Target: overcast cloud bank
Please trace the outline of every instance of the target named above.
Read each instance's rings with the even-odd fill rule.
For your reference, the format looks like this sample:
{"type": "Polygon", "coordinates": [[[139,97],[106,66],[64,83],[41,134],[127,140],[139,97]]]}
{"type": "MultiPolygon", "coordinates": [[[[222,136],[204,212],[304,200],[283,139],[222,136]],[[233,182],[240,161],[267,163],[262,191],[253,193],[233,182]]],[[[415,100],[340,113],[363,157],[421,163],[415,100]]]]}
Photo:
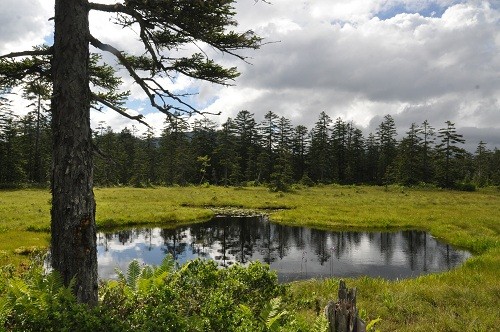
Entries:
{"type": "MultiPolygon", "coordinates": [[[[487,141],[492,146],[500,147],[500,7],[495,1],[405,0],[378,0],[374,1],[352,0],[335,1],[321,0],[294,2],[287,0],[273,0],[271,5],[251,0],[239,0],[236,5],[241,30],[253,29],[269,43],[257,51],[247,52],[251,65],[226,56],[214,55],[228,65],[237,65],[242,74],[232,87],[222,87],[207,83],[201,83],[182,77],[169,84],[172,90],[178,92],[199,92],[190,101],[203,111],[222,113],[215,120],[220,123],[244,109],[254,113],[257,121],[262,120],[265,113],[271,111],[291,119],[294,125],[302,124],[312,128],[321,111],[325,111],[333,119],[340,117],[347,121],[352,121],[367,132],[374,131],[386,113],[394,117],[400,134],[404,133],[412,122],[420,123],[427,119],[436,128],[442,127],[447,120],[454,122],[468,140],[487,141]]],[[[44,41],[49,42],[52,26],[49,20],[54,2],[43,0],[3,0],[1,6],[0,53],[26,49],[44,41]]],[[[107,15],[91,15],[92,31],[102,40],[138,54],[142,51],[134,33],[114,27],[107,15]]],[[[133,92],[129,108],[146,114],[146,120],[160,130],[165,117],[148,109],[146,99],[129,79],[125,79],[124,88],[133,92]]],[[[111,111],[93,114],[94,127],[102,120],[117,130],[134,124],[111,111]]],[[[115,1],[95,1],[109,4],[115,1]]]]}

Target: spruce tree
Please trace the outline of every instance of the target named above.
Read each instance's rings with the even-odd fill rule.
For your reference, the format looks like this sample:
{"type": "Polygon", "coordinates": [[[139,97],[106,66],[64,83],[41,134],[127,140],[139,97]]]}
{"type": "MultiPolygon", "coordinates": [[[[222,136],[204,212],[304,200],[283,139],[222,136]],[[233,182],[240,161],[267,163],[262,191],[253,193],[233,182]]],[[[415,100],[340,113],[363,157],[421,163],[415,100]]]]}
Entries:
{"type": "Polygon", "coordinates": [[[437,169],[438,174],[437,175],[438,184],[443,187],[449,188],[453,187],[458,180],[458,177],[460,173],[460,169],[458,167],[458,158],[464,155],[465,151],[464,149],[459,147],[458,144],[464,144],[465,140],[463,139],[463,135],[456,133],[455,124],[449,121],[445,121],[446,126],[438,130],[438,134],[437,137],[442,141],[436,147],[437,156],[438,160],[437,169]]]}
{"type": "Polygon", "coordinates": [[[264,119],[259,125],[259,133],[261,140],[262,149],[258,157],[258,164],[259,172],[258,181],[268,181],[273,170],[276,156],[276,146],[279,138],[278,131],[278,126],[279,116],[275,113],[270,111],[265,114],[264,119]]]}
{"type": "Polygon", "coordinates": [[[310,175],[315,181],[319,181],[321,183],[328,183],[331,179],[332,160],[331,156],[330,133],[332,120],[325,112],[321,112],[319,118],[311,132],[311,145],[309,154],[310,170],[310,175]]]}
{"type": "Polygon", "coordinates": [[[397,155],[397,141],[396,137],[397,135],[395,122],[391,115],[384,116],[383,122],[379,126],[376,133],[378,141],[379,148],[378,175],[378,184],[390,182],[389,178],[393,177],[392,171],[394,170],[392,165],[397,155]]]}
{"type": "Polygon", "coordinates": [[[423,147],[420,135],[421,129],[414,123],[412,123],[409,129],[406,133],[407,134],[400,143],[398,149],[397,165],[398,181],[399,182],[405,185],[414,185],[423,180],[422,163],[421,159],[423,147]]]}
{"type": "Polygon", "coordinates": [[[307,175],[307,166],[306,161],[309,148],[309,139],[307,126],[299,125],[293,129],[292,136],[292,159],[294,174],[294,179],[297,181],[301,180],[303,177],[307,175]]]}
{"type": "Polygon", "coordinates": [[[239,168],[243,177],[238,180],[238,182],[249,181],[255,181],[258,177],[257,157],[259,154],[259,144],[258,146],[259,139],[257,127],[257,124],[254,118],[254,114],[246,110],[241,110],[234,119],[234,127],[236,136],[237,148],[239,159],[239,168]]]}

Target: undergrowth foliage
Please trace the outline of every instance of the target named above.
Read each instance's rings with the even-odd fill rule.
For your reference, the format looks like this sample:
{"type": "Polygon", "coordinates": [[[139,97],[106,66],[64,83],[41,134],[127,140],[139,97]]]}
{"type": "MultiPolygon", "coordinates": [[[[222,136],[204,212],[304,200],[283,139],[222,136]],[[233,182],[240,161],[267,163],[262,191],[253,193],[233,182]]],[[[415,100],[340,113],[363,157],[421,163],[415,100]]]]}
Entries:
{"type": "Polygon", "coordinates": [[[269,270],[269,266],[256,262],[245,267],[238,265],[223,269],[218,268],[215,262],[210,260],[194,260],[178,267],[171,257],[167,256],[161,265],[156,267],[142,266],[136,261],[131,262],[126,273],[119,273],[118,280],[101,283],[99,304],[93,308],[77,303],[69,287],[64,286],[60,277],[56,272],[44,273],[41,265],[33,268],[24,276],[10,279],[0,303],[0,325],[7,331],[222,331],[295,331],[299,329],[295,321],[286,306],[286,299],[289,295],[287,287],[279,284],[276,273],[269,270]]]}

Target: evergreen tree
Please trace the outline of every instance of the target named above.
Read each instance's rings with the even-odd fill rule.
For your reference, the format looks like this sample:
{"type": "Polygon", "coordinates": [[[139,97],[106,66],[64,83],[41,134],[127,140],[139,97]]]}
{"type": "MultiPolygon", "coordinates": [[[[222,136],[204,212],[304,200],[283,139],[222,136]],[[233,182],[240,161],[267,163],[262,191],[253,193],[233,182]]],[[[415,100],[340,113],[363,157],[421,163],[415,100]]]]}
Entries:
{"type": "Polygon", "coordinates": [[[316,181],[323,183],[328,183],[331,179],[330,173],[332,161],[331,155],[330,134],[332,120],[325,112],[321,112],[319,118],[311,132],[311,145],[309,154],[310,162],[310,176],[316,181]]]}
{"type": "Polygon", "coordinates": [[[275,162],[276,148],[277,142],[279,138],[278,129],[279,116],[273,112],[271,110],[265,114],[264,120],[259,124],[259,133],[261,140],[262,149],[258,157],[258,166],[259,172],[258,181],[269,181],[275,162]]]}
{"type": "Polygon", "coordinates": [[[483,187],[489,184],[491,175],[490,164],[490,160],[493,153],[486,148],[486,142],[480,141],[476,149],[474,159],[474,166],[475,172],[473,178],[475,184],[479,187],[483,187]]]}
{"type": "Polygon", "coordinates": [[[307,171],[306,158],[308,153],[309,145],[309,139],[307,126],[299,125],[293,129],[292,136],[292,159],[294,174],[294,178],[296,181],[300,180],[307,174],[306,169],[307,171]]]}
{"type": "Polygon", "coordinates": [[[228,118],[226,122],[222,125],[222,129],[217,132],[217,146],[214,152],[214,156],[218,162],[219,176],[221,183],[225,186],[232,184],[237,184],[241,176],[239,165],[239,156],[237,150],[238,146],[236,140],[236,136],[234,124],[232,119],[228,118]]]}
{"type": "Polygon", "coordinates": [[[25,161],[23,158],[19,142],[19,130],[16,117],[8,107],[8,103],[4,100],[4,104],[0,106],[0,184],[14,185],[20,183],[25,182],[27,177],[24,171],[25,161]]]}
{"type": "Polygon", "coordinates": [[[458,144],[462,144],[466,141],[462,137],[464,136],[459,134],[456,131],[454,123],[447,121],[445,121],[446,127],[439,129],[437,137],[441,139],[441,143],[436,146],[436,151],[438,160],[437,169],[438,174],[437,175],[438,184],[443,187],[450,188],[454,186],[458,179],[460,172],[458,165],[458,158],[464,155],[465,151],[464,149],[459,147],[458,144]]]}
{"type": "Polygon", "coordinates": [[[432,149],[434,144],[435,138],[435,129],[431,126],[427,120],[422,123],[420,132],[422,139],[422,173],[423,181],[429,183],[433,182],[434,175],[434,171],[432,153],[432,149]]]}
{"type": "Polygon", "coordinates": [[[403,138],[399,145],[399,151],[397,161],[398,182],[399,182],[405,185],[415,185],[423,180],[422,163],[421,159],[423,147],[421,137],[419,136],[421,129],[413,122],[410,127],[406,137],[403,138]]]}
{"type": "Polygon", "coordinates": [[[293,172],[291,156],[292,136],[291,138],[292,128],[290,120],[284,117],[280,117],[278,125],[278,130],[277,161],[274,166],[271,176],[271,189],[275,191],[288,191],[293,181],[293,172]]]}
{"type": "Polygon", "coordinates": [[[354,127],[352,123],[348,126],[348,141],[347,158],[346,175],[346,179],[347,183],[361,183],[364,181],[365,165],[365,144],[362,132],[360,129],[354,127]]]}
{"type": "Polygon", "coordinates": [[[254,114],[246,110],[241,110],[234,119],[234,127],[236,136],[237,148],[239,159],[239,169],[241,170],[243,177],[237,180],[238,182],[247,181],[252,181],[258,179],[257,157],[259,154],[259,147],[258,143],[259,139],[256,122],[254,118],[254,114]]]}
{"type": "Polygon", "coordinates": [[[136,140],[135,149],[135,157],[133,177],[131,181],[133,185],[139,186],[150,185],[159,182],[159,176],[158,172],[159,164],[159,155],[158,142],[154,135],[153,128],[148,128],[139,139],[136,140]]]}
{"type": "Polygon", "coordinates": [[[336,182],[340,183],[344,183],[346,179],[347,165],[348,133],[349,125],[345,123],[339,116],[333,125],[331,140],[332,151],[333,161],[333,178],[336,182]]]}
{"type": "Polygon", "coordinates": [[[492,185],[499,186],[500,189],[500,150],[497,148],[495,148],[492,153],[489,161],[489,167],[491,174],[490,178],[491,184],[492,185]]]}
{"type": "Polygon", "coordinates": [[[397,144],[396,135],[397,137],[396,126],[394,120],[390,114],[384,116],[384,120],[379,126],[376,133],[379,146],[378,174],[377,179],[379,184],[383,182],[386,183],[391,181],[388,179],[393,177],[393,169],[391,164],[393,163],[397,155],[397,144]]]}
{"type": "Polygon", "coordinates": [[[28,154],[27,159],[28,159],[26,173],[30,182],[43,183],[49,181],[50,156],[51,150],[50,143],[52,139],[51,134],[50,119],[50,115],[48,103],[51,92],[50,85],[42,81],[34,81],[24,87],[23,97],[27,100],[32,102],[27,106],[35,109],[28,113],[21,121],[24,126],[24,138],[23,151],[28,154]]]}
{"type": "Polygon", "coordinates": [[[132,184],[133,180],[136,158],[136,139],[133,134],[132,130],[125,127],[117,136],[115,160],[116,162],[116,171],[118,176],[118,180],[119,184],[124,185],[132,184]]]}
{"type": "Polygon", "coordinates": [[[378,167],[380,156],[380,148],[379,143],[377,139],[373,133],[370,133],[366,141],[366,170],[364,182],[365,181],[372,184],[378,183],[378,167]]]}
{"type": "Polygon", "coordinates": [[[97,102],[131,118],[142,121],[140,116],[130,116],[122,106],[124,95],[115,91],[103,92],[91,90],[92,78],[100,79],[90,71],[91,59],[89,49],[91,44],[98,50],[112,54],[148,97],[153,107],[171,116],[174,110],[190,113],[197,112],[190,105],[161,85],[161,78],[183,75],[220,84],[225,84],[239,75],[235,67],[226,68],[218,64],[204,52],[195,53],[190,56],[175,56],[174,50],[185,49],[184,45],[208,45],[226,54],[234,55],[242,59],[236,52],[241,49],[258,48],[261,40],[250,31],[242,33],[231,30],[236,24],[233,1],[178,1],[160,0],[154,1],[128,0],[123,3],[109,4],[94,3],[87,0],[56,0],[54,12],[54,46],[0,56],[0,86],[15,86],[31,73],[43,74],[52,84],[53,160],[52,187],[51,230],[52,267],[62,274],[65,286],[75,279],[74,291],[79,301],[91,304],[97,303],[97,264],[95,214],[95,202],[93,192],[93,154],[92,133],[90,127],[90,109],[92,102],[97,102]],[[99,40],[91,34],[89,18],[90,12],[100,12],[112,15],[119,26],[137,28],[145,50],[140,56],[133,56],[99,40]],[[45,57],[45,69],[37,63],[16,62],[12,59],[26,56],[45,57]]]}
{"type": "Polygon", "coordinates": [[[191,153],[189,140],[187,134],[189,130],[189,123],[177,113],[170,119],[165,121],[165,126],[160,141],[161,178],[165,184],[170,185],[176,184],[183,185],[187,184],[189,176],[194,171],[195,161],[191,153]]]}
{"type": "Polygon", "coordinates": [[[105,127],[105,123],[101,122],[99,127],[100,129],[96,134],[94,139],[97,152],[97,156],[94,160],[94,179],[96,184],[108,186],[117,184],[119,183],[117,162],[118,162],[117,154],[118,154],[117,134],[115,134],[110,126],[105,127]]]}
{"type": "Polygon", "coordinates": [[[191,140],[191,144],[193,153],[192,154],[197,160],[198,165],[197,169],[199,170],[197,179],[193,179],[193,183],[200,183],[211,180],[215,182],[215,171],[212,165],[213,163],[217,164],[218,160],[213,158],[217,142],[216,123],[207,118],[203,118],[200,120],[195,120],[193,127],[193,135],[191,140]]]}
{"type": "Polygon", "coordinates": [[[270,188],[274,191],[279,191],[286,192],[290,190],[290,187],[293,182],[293,174],[290,151],[280,146],[278,153],[278,157],[271,176],[270,188]]]}

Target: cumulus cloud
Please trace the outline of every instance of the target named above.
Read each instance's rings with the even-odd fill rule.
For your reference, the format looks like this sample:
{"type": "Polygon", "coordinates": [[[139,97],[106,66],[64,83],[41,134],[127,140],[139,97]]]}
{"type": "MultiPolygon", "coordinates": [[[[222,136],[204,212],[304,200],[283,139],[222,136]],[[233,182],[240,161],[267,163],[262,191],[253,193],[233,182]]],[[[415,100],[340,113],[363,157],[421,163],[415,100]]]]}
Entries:
{"type": "MultiPolygon", "coordinates": [[[[238,86],[231,91],[233,109],[226,112],[233,115],[241,109],[251,110],[258,118],[270,110],[295,119],[294,122],[312,126],[321,111],[325,111],[333,118],[340,116],[369,129],[387,113],[402,121],[401,130],[413,122],[419,123],[426,119],[435,120],[437,126],[447,120],[455,121],[460,126],[483,126],[493,120],[499,112],[500,84],[498,73],[500,69],[499,12],[487,2],[467,2],[455,4],[451,1],[422,1],[418,7],[411,1],[375,1],[364,7],[352,0],[342,11],[334,11],[332,6],[340,6],[344,2],[319,1],[307,2],[299,9],[288,9],[285,1],[276,1],[270,6],[275,17],[285,16],[292,29],[280,31],[270,17],[259,19],[255,25],[258,33],[265,35],[269,41],[280,40],[265,46],[252,57],[253,66],[243,66],[238,86]],[[375,14],[382,10],[388,10],[388,6],[401,6],[409,11],[397,13],[386,19],[380,19],[375,14]],[[430,6],[446,8],[440,17],[427,16],[417,12],[430,6]],[[249,89],[255,89],[251,101],[242,97],[249,94],[249,89]],[[341,14],[356,11],[359,15],[341,14]]],[[[251,6],[245,3],[243,13],[251,12],[251,6]]],[[[218,99],[227,101],[228,95],[226,90],[218,99]]],[[[241,22],[248,22],[244,16],[241,22]]]]}
{"type": "MultiPolygon", "coordinates": [[[[456,0],[337,0],[305,0],[290,6],[290,0],[272,0],[270,4],[248,0],[235,2],[240,31],[252,29],[265,38],[266,45],[257,51],[244,51],[251,65],[228,56],[222,56],[213,49],[200,45],[209,54],[228,66],[237,66],[242,74],[236,81],[236,86],[225,87],[199,82],[180,76],[165,82],[175,92],[199,92],[187,100],[202,110],[222,114],[215,120],[221,123],[241,110],[246,109],[255,114],[257,120],[262,120],[265,113],[271,110],[282,116],[290,118],[295,125],[302,124],[312,128],[322,110],[334,119],[339,117],[363,127],[367,132],[375,130],[385,114],[390,114],[395,118],[399,133],[404,133],[412,122],[420,123],[427,119],[438,129],[447,120],[455,122],[458,128],[467,128],[468,133],[483,128],[500,128],[500,7],[496,1],[456,0]]],[[[0,17],[4,23],[0,31],[0,46],[4,53],[16,46],[42,41],[50,32],[50,1],[17,0],[4,12],[4,0],[0,17]]],[[[91,32],[102,40],[135,54],[140,54],[143,49],[134,30],[116,28],[112,23],[113,17],[107,14],[91,14],[91,32]]],[[[143,113],[157,125],[164,116],[150,111],[141,90],[124,74],[124,88],[132,92],[130,108],[143,113]]],[[[130,121],[107,111],[105,115],[94,114],[95,119],[105,118],[108,124],[121,128],[130,121]]],[[[494,131],[490,130],[488,138],[495,142],[494,131]]],[[[114,0],[100,0],[101,3],[114,3],[114,0]]],[[[106,56],[106,61],[111,62],[111,57],[106,56]]]]}
{"type": "Polygon", "coordinates": [[[4,54],[16,51],[30,50],[35,45],[44,43],[44,39],[49,36],[53,29],[53,25],[49,20],[53,15],[51,9],[53,9],[53,1],[14,0],[2,0],[0,14],[0,20],[1,24],[0,31],[0,54],[4,54]]]}

